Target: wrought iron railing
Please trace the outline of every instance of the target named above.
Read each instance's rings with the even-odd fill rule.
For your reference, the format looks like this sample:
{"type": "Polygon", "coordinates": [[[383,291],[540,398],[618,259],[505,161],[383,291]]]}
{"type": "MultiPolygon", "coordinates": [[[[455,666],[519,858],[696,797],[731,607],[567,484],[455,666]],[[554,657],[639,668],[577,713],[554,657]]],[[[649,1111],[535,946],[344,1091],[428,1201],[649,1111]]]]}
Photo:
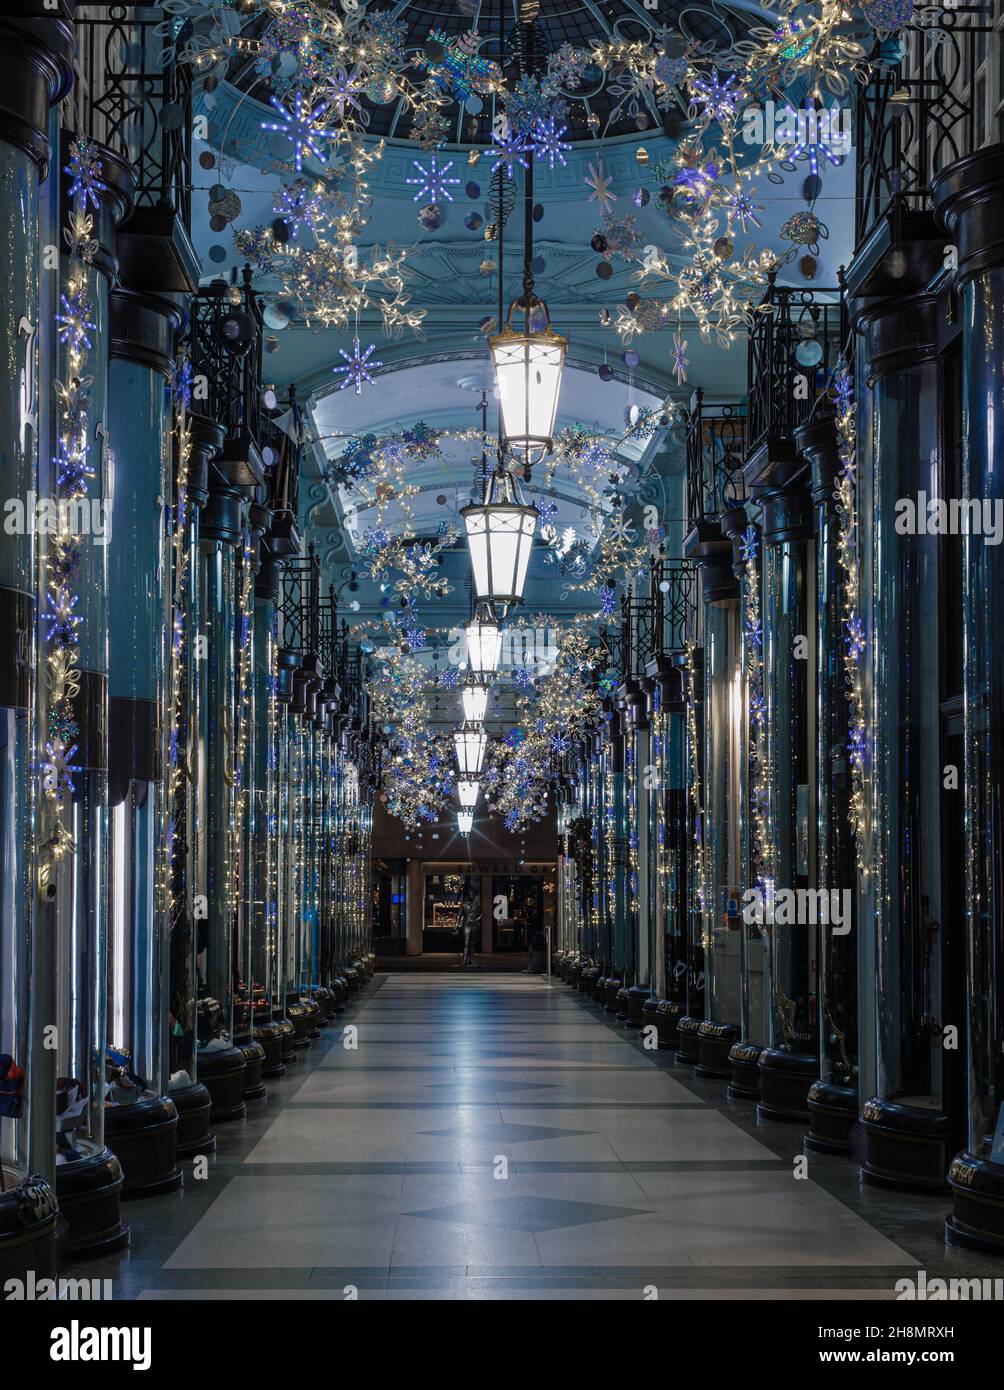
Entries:
{"type": "Polygon", "coordinates": [[[651,582],[653,612],[652,617],[650,649],[647,660],[652,660],[659,656],[686,651],[687,644],[696,639],[696,619],[697,571],[687,560],[670,561],[661,556],[652,561],[651,582]]]}
{"type": "Polygon", "coordinates": [[[839,288],[793,288],[776,286],[772,272],[763,301],[749,312],[748,367],[748,417],[746,427],[746,455],[747,461],[768,440],[787,440],[813,413],[818,398],[830,385],[832,372],[843,345],[843,314],[839,288]]]}
{"type": "Polygon", "coordinates": [[[100,19],[79,15],[76,21],[79,69],[78,114],[83,132],[111,148],[133,167],[137,207],[174,208],[187,231],[191,231],[192,149],[192,78],[190,66],[173,61],[173,45],[165,33],[165,16],[157,5],[114,4],[105,7],[100,19]]]}
{"type": "Polygon", "coordinates": [[[279,597],[279,644],[283,651],[299,655],[302,661],[310,659],[316,662],[320,655],[320,562],[311,544],[307,556],[295,557],[285,563],[282,570],[279,597]]]}
{"type": "Polygon", "coordinates": [[[961,5],[943,9],[932,24],[914,23],[903,28],[903,56],[897,64],[882,63],[875,68],[869,81],[858,88],[855,116],[856,141],[855,244],[859,247],[880,218],[893,206],[921,212],[931,209],[930,183],[933,173],[977,149],[986,137],[980,127],[975,78],[979,63],[981,36],[993,35],[992,25],[975,23],[987,11],[981,6],[961,5]]]}
{"type": "Polygon", "coordinates": [[[263,304],[252,287],[250,266],[244,266],[240,286],[216,282],[201,288],[192,300],[190,322],[190,356],[193,377],[204,377],[206,384],[205,404],[199,408],[224,427],[229,439],[248,438],[258,445],[262,426],[261,397],[263,324],[263,304]]]}
{"type": "Polygon", "coordinates": [[[718,517],[722,512],[744,500],[743,465],[745,461],[746,420],[739,402],[714,402],[705,400],[702,388],[697,387],[691,398],[687,423],[687,471],[688,529],[692,529],[698,522],[718,517]]]}

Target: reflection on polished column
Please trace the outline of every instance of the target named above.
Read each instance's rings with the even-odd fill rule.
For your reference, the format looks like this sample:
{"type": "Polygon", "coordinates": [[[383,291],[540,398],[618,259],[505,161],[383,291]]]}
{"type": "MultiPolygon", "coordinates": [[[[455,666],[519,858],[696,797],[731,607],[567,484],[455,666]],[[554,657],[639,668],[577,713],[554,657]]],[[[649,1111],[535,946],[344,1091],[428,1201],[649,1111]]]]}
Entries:
{"type": "MultiPolygon", "coordinates": [[[[941,604],[945,546],[939,535],[911,533],[896,523],[900,498],[915,503],[918,493],[945,496],[947,476],[939,439],[938,303],[923,271],[904,278],[885,295],[863,295],[854,283],[853,323],[863,338],[862,388],[871,394],[859,435],[859,488],[871,490],[875,526],[864,538],[871,555],[874,642],[872,650],[872,795],[877,1007],[874,1038],[875,1074],[861,1117],[865,1143],[862,1173],[872,1181],[918,1187],[943,1187],[950,1154],[952,1115],[960,1116],[953,1054],[943,1046],[942,1028],[962,1007],[952,969],[955,946],[946,930],[943,873],[944,841],[940,698],[944,647],[941,604]]],[[[934,226],[925,247],[927,263],[934,262],[934,226]]]]}
{"type": "Polygon", "coordinates": [[[125,1171],[124,1196],[154,1195],[180,1187],[182,1176],[176,1162],[178,1114],[167,1095],[166,1016],[168,978],[165,900],[158,879],[162,849],[164,778],[163,718],[165,694],[164,618],[166,610],[165,500],[169,493],[169,384],[174,364],[174,336],[182,315],[170,300],[120,289],[112,291],[109,406],[111,514],[106,542],[109,574],[108,623],[109,657],[109,814],[110,818],[107,1037],[110,1057],[118,1066],[106,1112],[106,1133],[125,1171]]]}
{"type": "MultiPolygon", "coordinates": [[[[969,1079],[966,1148],[952,1160],[949,1177],[954,1205],[945,1230],[949,1242],[1004,1253],[1004,1021],[1001,968],[1004,957],[1004,906],[1000,868],[1004,859],[1000,820],[1004,783],[1004,567],[1000,547],[971,532],[966,534],[964,554],[966,885],[966,955],[969,1079]]],[[[962,324],[962,494],[987,508],[1004,506],[1000,443],[1004,427],[1004,239],[1001,210],[1004,205],[1004,146],[998,144],[949,166],[934,179],[936,206],[959,251],[958,279],[962,324]]]]}
{"type": "MultiPolygon", "coordinates": [[[[42,906],[34,916],[32,801],[33,797],[37,650],[35,637],[37,560],[34,527],[24,526],[17,532],[0,532],[0,632],[6,657],[0,670],[0,840],[5,848],[0,865],[0,1054],[4,1059],[4,1088],[0,1103],[0,1268],[12,1277],[55,1274],[55,1214],[51,1055],[41,1046],[55,984],[50,910],[42,906]],[[45,921],[46,935],[34,928],[34,921],[45,921]]],[[[0,18],[0,244],[4,249],[0,271],[0,350],[6,369],[0,378],[0,449],[7,496],[26,508],[47,491],[48,464],[39,465],[51,452],[45,428],[52,388],[49,356],[40,354],[39,266],[41,234],[40,183],[47,178],[54,156],[49,140],[50,108],[70,87],[73,36],[69,25],[61,19],[26,21],[0,18]]]]}
{"type": "MultiPolygon", "coordinates": [[[[82,536],[75,576],[78,676],[73,704],[76,746],[72,796],[68,799],[70,845],[55,866],[58,1001],[57,1186],[61,1208],[70,1226],[69,1248],[76,1257],[89,1257],[125,1247],[130,1235],[119,1219],[122,1166],[104,1143],[105,1113],[109,811],[108,802],[108,549],[89,534],[82,536]]],[[[108,370],[109,356],[109,293],[116,274],[115,233],[133,206],[133,176],[127,161],[107,147],[95,142],[87,148],[100,165],[100,176],[85,199],[82,188],[71,198],[71,182],[65,185],[62,225],[87,202],[93,222],[94,250],[87,260],[63,256],[63,293],[68,294],[70,277],[82,289],[90,305],[90,348],[87,352],[87,470],[76,495],[83,507],[78,516],[99,517],[110,499],[108,370]]],[[[67,377],[68,352],[61,355],[60,378],[67,377]]]]}

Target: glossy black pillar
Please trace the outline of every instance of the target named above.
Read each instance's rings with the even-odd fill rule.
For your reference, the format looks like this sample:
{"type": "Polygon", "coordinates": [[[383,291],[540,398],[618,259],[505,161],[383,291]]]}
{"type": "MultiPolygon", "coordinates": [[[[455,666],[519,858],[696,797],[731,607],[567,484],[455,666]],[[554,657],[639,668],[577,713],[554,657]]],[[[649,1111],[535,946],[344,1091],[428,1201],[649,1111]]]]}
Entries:
{"type": "Polygon", "coordinates": [[[872,605],[874,638],[869,651],[872,679],[870,756],[873,846],[870,870],[875,914],[875,1065],[861,1119],[864,1142],[862,1174],[872,1182],[915,1188],[942,1188],[950,1155],[952,1053],[944,1048],[943,1026],[954,1018],[951,944],[941,926],[948,884],[942,883],[942,783],[940,687],[942,624],[958,620],[942,612],[940,579],[944,538],[904,522],[903,503],[924,508],[921,496],[944,496],[944,462],[939,445],[938,300],[923,271],[903,277],[896,293],[853,298],[852,319],[861,339],[861,386],[871,394],[858,436],[858,485],[870,491],[874,527],[864,540],[871,550],[872,589],[863,598],[872,605]]]}
{"type": "MultiPolygon", "coordinates": [[[[108,366],[110,345],[109,293],[117,278],[116,229],[132,209],[133,176],[129,164],[107,147],[96,143],[91,150],[100,171],[87,202],[93,222],[93,252],[87,259],[66,255],[63,259],[64,289],[72,279],[84,288],[91,311],[91,344],[84,367],[88,376],[87,477],[78,495],[79,559],[75,573],[78,677],[73,709],[77,736],[72,796],[67,798],[66,826],[72,843],[53,870],[58,992],[57,1194],[69,1227],[68,1253],[73,1260],[101,1255],[128,1245],[129,1231],[121,1222],[122,1167],[105,1144],[106,1026],[108,871],[108,593],[107,550],[93,519],[108,516],[110,493],[108,366]]],[[[64,163],[62,225],[69,227],[73,211],[82,212],[83,191],[74,192],[64,163]]],[[[78,136],[63,133],[65,153],[78,136]]],[[[68,360],[65,349],[59,372],[64,375],[68,360]]]]}
{"type": "MultiPolygon", "coordinates": [[[[1000,545],[972,533],[966,535],[964,557],[966,862],[966,959],[970,1079],[967,1148],[955,1157],[948,1172],[954,1207],[946,1225],[946,1237],[952,1242],[1004,1254],[1004,998],[1000,964],[1004,958],[1004,887],[1001,880],[1004,846],[1000,814],[1004,790],[1004,566],[1000,545]]],[[[985,513],[999,528],[1004,499],[1000,444],[1004,420],[1004,149],[1000,143],[949,166],[933,180],[936,206],[958,249],[957,287],[962,315],[963,496],[981,502],[985,513]]]]}
{"type": "Polygon", "coordinates": [[[836,502],[836,489],[841,467],[834,416],[822,410],[818,417],[796,431],[796,445],[810,466],[810,489],[815,509],[816,600],[816,762],[816,884],[821,893],[840,893],[848,909],[840,923],[820,926],[817,1007],[819,1023],[819,1078],[808,1091],[810,1125],[805,1142],[810,1150],[849,1153],[851,1130],[858,1118],[856,854],[850,816],[849,710],[844,662],[845,626],[845,588],[839,550],[840,524],[836,502]]]}
{"type": "MultiPolygon", "coordinates": [[[[0,1052],[8,1061],[0,1123],[0,1278],[52,1277],[56,1265],[53,1119],[55,1071],[42,1037],[53,1016],[47,1009],[55,991],[55,962],[34,924],[40,919],[31,866],[37,649],[35,644],[37,559],[34,526],[0,533],[0,638],[5,656],[0,675],[0,838],[6,848],[0,863],[0,1052]]],[[[7,498],[27,509],[41,492],[39,437],[49,454],[41,402],[51,397],[51,374],[39,351],[41,210],[40,185],[48,177],[53,156],[49,140],[50,108],[70,87],[73,38],[70,23],[58,18],[32,20],[0,19],[0,243],[5,248],[0,269],[0,351],[6,369],[0,379],[0,453],[7,498]]]]}
{"type": "Polygon", "coordinates": [[[810,785],[813,711],[810,700],[813,569],[811,561],[812,509],[805,481],[805,466],[788,446],[780,445],[775,457],[768,447],[752,487],[761,512],[762,558],[763,647],[769,830],[773,871],[763,903],[769,968],[769,1044],[759,1056],[760,1101],[757,1112],[766,1119],[807,1120],[807,1093],[818,1074],[815,1005],[816,928],[790,909],[797,898],[788,898],[788,911],[771,913],[769,895],[807,890],[811,879],[810,785]]]}
{"type": "Polygon", "coordinates": [[[183,438],[175,437],[173,451],[174,478],[171,531],[173,539],[171,627],[172,652],[169,702],[172,724],[168,750],[169,792],[167,834],[170,851],[171,920],[170,925],[170,990],[168,1064],[169,1094],[179,1114],[178,1155],[182,1160],[215,1151],[216,1140],[211,1128],[211,1095],[198,1076],[199,954],[205,929],[205,900],[200,827],[201,791],[193,771],[199,766],[201,672],[204,660],[200,614],[200,515],[208,499],[210,465],[222,448],[224,433],[221,425],[199,414],[186,417],[183,438]]]}
{"type": "Polygon", "coordinates": [[[110,295],[109,429],[110,438],[111,512],[107,533],[109,665],[109,871],[107,1031],[109,1049],[125,1058],[132,1085],[115,1085],[105,1113],[106,1134],[124,1169],[124,1196],[149,1196],[176,1189],[183,1179],[177,1164],[178,1111],[167,1096],[168,906],[159,877],[162,865],[166,594],[165,501],[169,493],[170,445],[170,383],[174,362],[174,339],[182,311],[169,299],[117,288],[110,295]]]}

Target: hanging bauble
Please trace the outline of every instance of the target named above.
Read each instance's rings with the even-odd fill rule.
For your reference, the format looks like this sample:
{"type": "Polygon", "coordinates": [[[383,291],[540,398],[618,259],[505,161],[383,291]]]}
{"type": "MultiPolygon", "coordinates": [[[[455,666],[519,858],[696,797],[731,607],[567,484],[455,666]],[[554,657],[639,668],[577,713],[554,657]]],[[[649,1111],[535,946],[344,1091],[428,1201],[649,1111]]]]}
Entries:
{"type": "Polygon", "coordinates": [[[598,375],[601,380],[605,382],[609,382],[614,379],[614,370],[607,363],[603,363],[598,368],[598,375]]]}
{"type": "Polygon", "coordinates": [[[651,120],[647,113],[640,112],[635,120],[636,128],[640,131],[644,131],[648,129],[651,123],[651,120]]]}
{"type": "Polygon", "coordinates": [[[434,230],[441,227],[445,219],[445,213],[442,207],[436,204],[429,204],[421,209],[418,214],[419,223],[425,230],[434,230]]]}
{"type": "Polygon", "coordinates": [[[613,268],[609,262],[604,260],[599,262],[596,267],[596,275],[603,280],[607,280],[611,278],[613,274],[613,268]]]}
{"type": "Polygon", "coordinates": [[[795,350],[795,358],[799,365],[807,367],[814,367],[821,362],[823,355],[822,346],[816,338],[809,338],[799,343],[795,350]]]}
{"type": "Polygon", "coordinates": [[[426,58],[434,65],[438,65],[442,63],[446,55],[443,45],[439,41],[431,37],[424,42],[423,49],[426,58]]]}
{"type": "Polygon", "coordinates": [[[544,273],[546,266],[546,262],[543,256],[537,255],[531,260],[531,270],[533,274],[538,276],[544,273]]]}
{"type": "Polygon", "coordinates": [[[655,76],[658,81],[668,86],[675,86],[681,84],[686,78],[688,71],[688,64],[686,58],[665,55],[656,59],[653,70],[655,76]]]}
{"type": "Polygon", "coordinates": [[[781,238],[799,245],[809,246],[818,242],[820,234],[820,222],[816,214],[808,210],[804,210],[794,214],[786,220],[780,231],[781,238]]]}
{"type": "Polygon", "coordinates": [[[638,352],[633,349],[628,349],[622,354],[622,359],[626,366],[632,369],[638,365],[640,360],[638,352]]]}
{"type": "Polygon", "coordinates": [[[638,146],[635,152],[635,157],[637,164],[641,167],[645,167],[649,162],[649,154],[647,150],[644,146],[638,146]]]}
{"type": "Polygon", "coordinates": [[[532,217],[535,222],[539,223],[543,218],[545,210],[542,204],[537,203],[532,207],[532,217]]]}
{"type": "Polygon", "coordinates": [[[271,225],[272,236],[277,243],[282,244],[286,243],[289,239],[289,227],[285,220],[281,218],[276,218],[271,225]]]}
{"type": "Polygon", "coordinates": [[[477,231],[483,226],[483,220],[480,214],[476,212],[472,212],[467,214],[464,220],[465,227],[469,230],[473,231],[477,231]]]}
{"type": "Polygon", "coordinates": [[[862,0],[861,11],[869,25],[879,34],[889,34],[900,30],[908,24],[913,16],[914,6],[913,0],[862,0]]]}
{"type": "Polygon", "coordinates": [[[481,193],[481,187],[476,181],[472,180],[466,184],[465,189],[466,196],[471,200],[475,200],[479,198],[481,193]]]}
{"type": "Polygon", "coordinates": [[[636,292],[630,292],[626,299],[626,304],[629,310],[635,312],[640,306],[642,301],[640,295],[636,292]]]}
{"type": "Polygon", "coordinates": [[[716,257],[720,259],[727,259],[732,256],[734,249],[734,244],[731,238],[727,236],[721,236],[714,241],[713,246],[713,250],[716,257]]]}
{"type": "Polygon", "coordinates": [[[606,237],[600,232],[595,232],[591,239],[591,246],[593,250],[599,254],[604,254],[608,249],[608,243],[606,237]]]}
{"type": "Polygon", "coordinates": [[[471,149],[468,154],[467,161],[469,166],[474,167],[479,163],[481,156],[480,150],[476,149],[471,149]]]}
{"type": "Polygon", "coordinates": [[[633,193],[633,203],[638,208],[643,208],[650,202],[650,194],[647,189],[640,187],[633,193]]]}
{"type": "Polygon", "coordinates": [[[587,125],[591,132],[595,133],[600,127],[600,118],[595,112],[591,112],[587,118],[587,125]]]}
{"type": "Polygon", "coordinates": [[[497,268],[495,260],[489,259],[485,259],[480,263],[479,270],[481,275],[487,277],[493,274],[497,268]]]}
{"type": "Polygon", "coordinates": [[[479,115],[483,110],[483,102],[480,97],[473,95],[466,99],[464,104],[467,111],[470,115],[475,116],[479,115]]]}
{"type": "Polygon", "coordinates": [[[816,276],[818,269],[818,263],[815,257],[807,254],[802,257],[799,262],[799,271],[805,279],[811,280],[816,276]]]}

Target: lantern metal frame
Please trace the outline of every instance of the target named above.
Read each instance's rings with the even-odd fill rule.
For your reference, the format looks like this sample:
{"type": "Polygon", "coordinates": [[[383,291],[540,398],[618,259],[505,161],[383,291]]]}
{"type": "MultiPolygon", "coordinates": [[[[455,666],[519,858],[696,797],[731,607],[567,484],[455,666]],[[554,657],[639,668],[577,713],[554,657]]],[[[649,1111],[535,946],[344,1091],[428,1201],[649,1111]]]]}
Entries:
{"type": "Polygon", "coordinates": [[[546,302],[532,293],[532,279],[523,296],[510,302],[506,321],[500,332],[489,337],[488,343],[498,394],[503,436],[507,448],[521,459],[524,469],[539,463],[552,446],[559,397],[569,339],[553,330],[546,302]],[[540,372],[543,366],[553,372],[553,393],[538,415],[548,423],[543,431],[533,419],[538,412],[537,404],[531,407],[535,389],[533,374],[537,375],[536,392],[545,388],[540,372]],[[522,373],[522,390],[514,392],[506,386],[514,368],[522,373]],[[523,315],[524,327],[521,332],[513,326],[513,313],[523,315]],[[536,326],[542,317],[543,327],[536,326]]]}
{"type": "Polygon", "coordinates": [[[483,727],[470,724],[465,721],[453,734],[453,738],[458,768],[461,777],[473,779],[480,776],[487,747],[487,734],[483,727]]]}
{"type": "Polygon", "coordinates": [[[523,502],[516,481],[508,470],[500,465],[486,482],[484,500],[480,503],[472,503],[460,510],[466,530],[476,602],[509,606],[521,603],[539,514],[536,504],[523,502]],[[507,559],[503,550],[510,551],[507,559]]]}
{"type": "Polygon", "coordinates": [[[480,792],[480,781],[475,779],[459,779],[457,785],[458,798],[462,809],[473,811],[476,806],[480,792]]]}

